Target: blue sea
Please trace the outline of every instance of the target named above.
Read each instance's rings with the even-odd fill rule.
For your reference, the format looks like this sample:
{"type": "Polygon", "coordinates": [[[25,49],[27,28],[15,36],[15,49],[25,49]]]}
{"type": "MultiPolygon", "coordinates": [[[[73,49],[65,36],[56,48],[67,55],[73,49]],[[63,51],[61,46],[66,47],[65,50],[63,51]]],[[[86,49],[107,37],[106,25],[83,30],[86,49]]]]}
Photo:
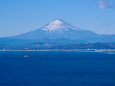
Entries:
{"type": "Polygon", "coordinates": [[[100,53],[92,52],[78,52],[58,51],[0,51],[0,86],[115,86],[115,54],[100,53]],[[28,57],[24,57],[25,55],[30,56],[28,57]]]}

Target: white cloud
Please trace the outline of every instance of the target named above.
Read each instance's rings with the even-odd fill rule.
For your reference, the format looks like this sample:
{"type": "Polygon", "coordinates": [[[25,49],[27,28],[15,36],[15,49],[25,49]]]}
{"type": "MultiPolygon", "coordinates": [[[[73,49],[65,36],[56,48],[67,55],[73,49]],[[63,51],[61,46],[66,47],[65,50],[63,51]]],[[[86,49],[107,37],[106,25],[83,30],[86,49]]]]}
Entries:
{"type": "Polygon", "coordinates": [[[98,0],[98,7],[101,9],[109,8],[113,6],[114,4],[113,0],[98,0]]]}

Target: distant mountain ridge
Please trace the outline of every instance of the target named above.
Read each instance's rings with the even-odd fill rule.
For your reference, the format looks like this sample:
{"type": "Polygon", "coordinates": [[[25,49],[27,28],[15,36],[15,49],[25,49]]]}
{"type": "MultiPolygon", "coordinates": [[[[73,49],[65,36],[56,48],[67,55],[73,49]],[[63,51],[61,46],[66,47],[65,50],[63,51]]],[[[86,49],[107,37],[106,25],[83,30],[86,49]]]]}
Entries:
{"type": "Polygon", "coordinates": [[[108,49],[115,49],[115,43],[89,43],[85,44],[83,43],[77,44],[63,45],[53,45],[48,43],[40,42],[34,42],[32,43],[20,45],[9,45],[11,46],[7,45],[2,45],[4,44],[1,45],[0,43],[0,50],[69,50],[84,49],[105,49],[103,50],[108,49]]]}

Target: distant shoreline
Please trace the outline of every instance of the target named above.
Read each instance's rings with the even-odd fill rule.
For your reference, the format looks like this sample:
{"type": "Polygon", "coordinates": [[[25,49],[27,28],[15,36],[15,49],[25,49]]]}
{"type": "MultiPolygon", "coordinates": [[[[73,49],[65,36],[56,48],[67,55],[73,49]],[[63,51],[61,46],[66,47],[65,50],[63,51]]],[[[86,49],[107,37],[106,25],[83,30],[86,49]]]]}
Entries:
{"type": "Polygon", "coordinates": [[[77,52],[105,52],[109,53],[113,52],[115,55],[115,49],[79,49],[67,50],[60,50],[56,49],[54,50],[0,50],[1,51],[64,51],[77,52]]]}

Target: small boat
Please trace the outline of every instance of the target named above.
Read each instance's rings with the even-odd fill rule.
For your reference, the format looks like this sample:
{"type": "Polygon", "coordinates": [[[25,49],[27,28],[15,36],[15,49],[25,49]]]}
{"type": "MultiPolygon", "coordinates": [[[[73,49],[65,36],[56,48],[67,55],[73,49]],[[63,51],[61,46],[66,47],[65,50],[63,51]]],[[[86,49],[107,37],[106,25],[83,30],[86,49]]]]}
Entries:
{"type": "Polygon", "coordinates": [[[24,57],[30,57],[26,55],[25,55],[24,57]]]}

